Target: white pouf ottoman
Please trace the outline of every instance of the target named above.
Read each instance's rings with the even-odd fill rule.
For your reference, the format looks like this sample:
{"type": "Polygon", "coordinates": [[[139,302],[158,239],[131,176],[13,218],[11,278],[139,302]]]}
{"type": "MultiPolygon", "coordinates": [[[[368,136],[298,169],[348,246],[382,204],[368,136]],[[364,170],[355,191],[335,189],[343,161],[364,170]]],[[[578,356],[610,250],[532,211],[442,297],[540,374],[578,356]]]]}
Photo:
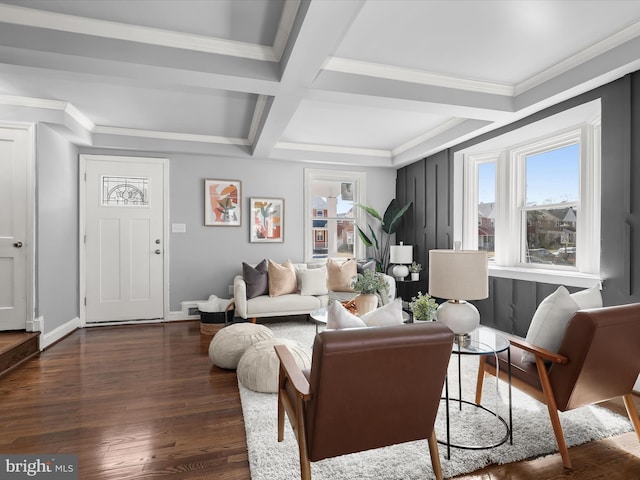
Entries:
{"type": "Polygon", "coordinates": [[[248,323],[236,323],[228,326],[222,329],[215,335],[210,343],[208,353],[210,359],[216,366],[227,369],[236,369],[239,361],[247,348],[256,343],[274,337],[273,331],[263,325],[248,323]]]}
{"type": "Polygon", "coordinates": [[[276,393],[278,389],[279,361],[274,348],[275,345],[286,345],[300,369],[307,369],[311,368],[312,349],[295,341],[281,338],[273,338],[256,343],[248,348],[240,359],[237,369],[237,376],[240,383],[245,387],[258,392],[271,393],[276,393]]]}

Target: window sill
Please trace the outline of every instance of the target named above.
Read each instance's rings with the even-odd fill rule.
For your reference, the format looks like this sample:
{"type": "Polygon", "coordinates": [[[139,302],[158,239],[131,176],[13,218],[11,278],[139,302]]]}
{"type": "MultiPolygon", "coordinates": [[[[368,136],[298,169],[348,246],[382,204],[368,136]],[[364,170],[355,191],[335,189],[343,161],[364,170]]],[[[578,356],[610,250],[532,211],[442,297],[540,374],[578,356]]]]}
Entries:
{"type": "Polygon", "coordinates": [[[502,267],[489,265],[489,276],[499,278],[504,278],[560,285],[583,288],[589,288],[602,282],[600,275],[582,273],[573,271],[536,269],[519,267],[502,267]]]}

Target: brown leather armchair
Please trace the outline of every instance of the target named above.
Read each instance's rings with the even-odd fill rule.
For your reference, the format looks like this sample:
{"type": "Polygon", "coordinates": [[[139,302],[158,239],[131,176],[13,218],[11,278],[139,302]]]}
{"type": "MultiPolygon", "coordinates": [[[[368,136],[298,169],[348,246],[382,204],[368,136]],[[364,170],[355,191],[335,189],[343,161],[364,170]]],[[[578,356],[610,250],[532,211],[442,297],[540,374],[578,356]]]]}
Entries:
{"type": "Polygon", "coordinates": [[[443,324],[429,323],[370,328],[325,331],[315,337],[311,370],[303,373],[298,367],[285,346],[274,347],[280,359],[280,370],[278,400],[278,441],[283,441],[285,411],[288,416],[299,445],[301,476],[303,480],[311,480],[310,462],[347,454],[420,439],[428,439],[432,465],[437,479],[442,479],[442,474],[434,425],[452,347],[453,333],[443,324]]]}
{"type": "MultiPolygon", "coordinates": [[[[558,412],[565,411],[619,397],[622,397],[629,416],[640,440],[640,421],[632,396],[632,389],[640,371],[640,357],[638,350],[640,343],[640,303],[577,311],[569,322],[557,354],[535,346],[517,337],[510,337],[512,385],[547,405],[551,422],[565,467],[572,468],[558,412]],[[535,355],[536,363],[523,363],[521,359],[523,350],[535,355]]],[[[483,356],[480,360],[477,383],[476,402],[480,404],[484,374],[496,375],[495,357],[483,356]]],[[[499,377],[506,381],[507,371],[507,356],[504,352],[499,355],[499,377]]]]}

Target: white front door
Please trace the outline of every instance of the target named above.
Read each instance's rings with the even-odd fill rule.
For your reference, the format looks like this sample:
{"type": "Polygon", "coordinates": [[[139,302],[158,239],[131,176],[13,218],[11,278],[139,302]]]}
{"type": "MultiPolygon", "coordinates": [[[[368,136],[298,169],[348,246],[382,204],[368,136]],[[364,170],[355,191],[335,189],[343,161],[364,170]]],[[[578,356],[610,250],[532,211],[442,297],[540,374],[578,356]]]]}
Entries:
{"type": "Polygon", "coordinates": [[[144,159],[133,157],[116,157],[89,155],[81,157],[86,161],[86,179],[84,205],[85,215],[85,269],[86,297],[85,318],[87,323],[149,319],[160,319],[164,317],[164,270],[165,238],[164,234],[165,162],[161,159],[144,159]]]}
{"type": "Polygon", "coordinates": [[[28,224],[31,214],[32,203],[29,197],[29,176],[31,171],[29,153],[30,131],[24,128],[0,128],[0,330],[24,330],[27,324],[28,284],[28,255],[32,250],[31,240],[28,236],[28,224]]]}

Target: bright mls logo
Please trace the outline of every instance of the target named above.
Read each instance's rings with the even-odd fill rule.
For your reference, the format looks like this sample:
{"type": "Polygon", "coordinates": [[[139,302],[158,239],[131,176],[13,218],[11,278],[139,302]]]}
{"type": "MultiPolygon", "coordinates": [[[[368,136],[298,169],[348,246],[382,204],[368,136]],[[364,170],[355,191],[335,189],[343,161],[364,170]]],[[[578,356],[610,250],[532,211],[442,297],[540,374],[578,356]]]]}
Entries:
{"type": "Polygon", "coordinates": [[[78,480],[78,459],[77,455],[0,455],[0,478],[8,480],[30,479],[67,480],[78,480]]]}

